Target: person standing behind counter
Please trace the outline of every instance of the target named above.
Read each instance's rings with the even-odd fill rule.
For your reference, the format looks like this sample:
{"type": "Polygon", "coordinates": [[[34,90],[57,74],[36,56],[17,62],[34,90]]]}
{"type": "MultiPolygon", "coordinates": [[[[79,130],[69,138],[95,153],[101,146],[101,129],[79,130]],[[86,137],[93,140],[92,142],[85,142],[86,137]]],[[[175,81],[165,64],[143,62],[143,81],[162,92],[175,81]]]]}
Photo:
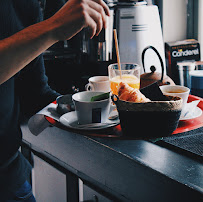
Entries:
{"type": "Polygon", "coordinates": [[[28,202],[35,201],[34,197],[32,194],[31,187],[26,179],[31,167],[22,155],[18,151],[22,140],[22,136],[20,128],[20,119],[22,112],[32,114],[42,107],[55,99],[59,94],[51,89],[47,83],[47,78],[45,74],[43,59],[41,54],[47,49],[55,43],[61,40],[66,40],[70,39],[84,28],[89,28],[90,38],[99,34],[102,28],[106,26],[106,18],[109,14],[109,10],[106,4],[101,0],[69,0],[58,12],[48,19],[42,21],[42,15],[40,9],[38,0],[1,0],[0,3],[0,91],[0,168],[0,201],[18,201],[27,199],[28,202]]]}

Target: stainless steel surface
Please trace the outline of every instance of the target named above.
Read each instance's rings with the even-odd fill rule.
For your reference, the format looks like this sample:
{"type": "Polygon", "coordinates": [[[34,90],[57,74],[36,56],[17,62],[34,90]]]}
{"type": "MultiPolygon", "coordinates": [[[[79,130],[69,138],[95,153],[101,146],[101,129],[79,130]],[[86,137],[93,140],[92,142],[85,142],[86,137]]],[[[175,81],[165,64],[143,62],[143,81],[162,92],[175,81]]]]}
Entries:
{"type": "Polygon", "coordinates": [[[94,37],[93,39],[89,39],[88,34],[89,36],[88,29],[84,29],[83,31],[82,44],[82,52],[87,54],[88,58],[88,60],[92,62],[95,62],[100,61],[98,62],[108,61],[112,60],[113,42],[113,28],[114,14],[114,10],[110,5],[110,17],[107,18],[107,28],[102,30],[98,36],[99,37],[94,37]]]}
{"type": "Polygon", "coordinates": [[[183,62],[178,62],[177,65],[179,73],[179,75],[180,85],[185,86],[191,88],[191,84],[190,73],[191,71],[195,70],[195,62],[193,61],[187,61],[183,62]]]}

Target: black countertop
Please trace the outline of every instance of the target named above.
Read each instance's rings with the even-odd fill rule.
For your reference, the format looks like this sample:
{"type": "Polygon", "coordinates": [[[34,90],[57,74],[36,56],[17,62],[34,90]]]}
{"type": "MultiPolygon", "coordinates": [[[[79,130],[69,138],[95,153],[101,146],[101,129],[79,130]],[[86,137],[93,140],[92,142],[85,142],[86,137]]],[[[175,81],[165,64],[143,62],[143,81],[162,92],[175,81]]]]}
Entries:
{"type": "MultiPolygon", "coordinates": [[[[97,187],[105,192],[110,194],[119,200],[124,201],[201,201],[203,198],[203,168],[202,159],[175,149],[173,149],[164,144],[154,143],[144,140],[134,140],[114,138],[106,138],[87,136],[80,132],[67,130],[53,126],[45,129],[42,133],[37,136],[31,134],[26,124],[22,126],[24,144],[25,142],[32,150],[40,153],[51,159],[58,164],[76,175],[83,180],[97,187]]],[[[201,136],[203,128],[196,130],[201,136]]]]}

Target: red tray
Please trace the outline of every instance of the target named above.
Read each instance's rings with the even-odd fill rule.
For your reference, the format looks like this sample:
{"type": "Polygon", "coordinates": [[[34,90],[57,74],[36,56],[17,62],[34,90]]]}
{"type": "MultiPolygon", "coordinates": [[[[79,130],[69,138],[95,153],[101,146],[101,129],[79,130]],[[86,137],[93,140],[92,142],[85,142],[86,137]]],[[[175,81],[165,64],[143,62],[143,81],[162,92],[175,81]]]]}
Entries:
{"type": "MultiPolygon", "coordinates": [[[[181,121],[180,120],[177,129],[171,134],[176,134],[185,132],[196,129],[202,127],[203,127],[203,114],[202,112],[202,115],[199,117],[193,119],[181,121]]],[[[121,135],[121,128],[119,124],[118,126],[114,127],[113,134],[112,133],[108,134],[103,133],[99,134],[100,133],[89,132],[90,137],[91,136],[104,137],[120,137],[121,135]]],[[[189,95],[188,100],[188,102],[191,102],[196,100],[200,100],[198,107],[203,111],[203,99],[199,97],[193,95],[189,95]]],[[[60,126],[60,124],[55,121],[55,120],[49,117],[45,116],[46,119],[52,124],[56,126],[60,126]]],[[[56,104],[56,101],[52,103],[56,104]]]]}
{"type": "MultiPolygon", "coordinates": [[[[185,132],[196,129],[202,127],[203,127],[203,112],[202,115],[199,117],[192,119],[181,121],[179,121],[179,124],[177,128],[173,133],[174,134],[182,133],[185,132]]],[[[188,102],[191,102],[196,100],[200,100],[199,105],[198,103],[198,107],[202,110],[203,110],[203,99],[199,97],[193,95],[189,95],[188,100],[188,102]]]]}

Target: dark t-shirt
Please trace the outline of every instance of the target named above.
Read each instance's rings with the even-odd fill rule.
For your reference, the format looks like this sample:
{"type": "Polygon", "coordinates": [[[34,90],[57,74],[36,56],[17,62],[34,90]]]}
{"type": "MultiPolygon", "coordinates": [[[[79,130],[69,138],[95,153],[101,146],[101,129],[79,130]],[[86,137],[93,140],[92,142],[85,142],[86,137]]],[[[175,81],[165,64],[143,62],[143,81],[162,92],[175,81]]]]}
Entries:
{"type": "MultiPolygon", "coordinates": [[[[22,140],[22,136],[20,128],[20,121],[22,116],[27,115],[31,115],[55,99],[59,95],[55,91],[51,90],[47,83],[47,78],[45,75],[45,71],[43,57],[41,54],[21,71],[7,81],[0,85],[0,167],[18,151],[22,140]]],[[[0,40],[10,36],[30,25],[38,22],[42,20],[42,15],[38,0],[0,0],[0,40]]],[[[14,166],[6,174],[0,170],[0,188],[6,184],[11,183],[10,188],[15,187],[18,183],[22,181],[22,172],[29,168],[20,155],[12,165],[14,166]],[[11,178],[16,179],[14,184],[11,178]]],[[[12,54],[10,58],[12,61],[12,54]]]]}

